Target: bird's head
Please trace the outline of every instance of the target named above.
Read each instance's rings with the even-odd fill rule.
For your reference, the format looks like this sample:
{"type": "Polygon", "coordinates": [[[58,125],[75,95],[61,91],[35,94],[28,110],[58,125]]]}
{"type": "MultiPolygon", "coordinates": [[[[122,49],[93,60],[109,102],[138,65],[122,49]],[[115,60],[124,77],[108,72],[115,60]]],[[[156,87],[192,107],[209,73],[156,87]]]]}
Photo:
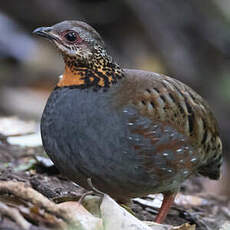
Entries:
{"type": "Polygon", "coordinates": [[[75,58],[79,62],[85,62],[93,57],[94,54],[100,52],[102,56],[105,51],[104,43],[101,37],[94,28],[87,24],[83,22],[79,21],[64,21],[54,25],[50,27],[40,27],[34,30],[33,33],[46,38],[53,42],[64,57],[75,58]]]}
{"type": "Polygon", "coordinates": [[[77,86],[83,88],[91,87],[98,88],[108,88],[110,85],[115,83],[124,76],[123,71],[112,59],[106,52],[104,43],[97,31],[87,24],[80,21],[65,21],[49,27],[41,27],[34,30],[33,33],[46,38],[53,42],[62,54],[65,62],[65,71],[61,79],[57,85],[58,87],[67,86],[77,86]]]}

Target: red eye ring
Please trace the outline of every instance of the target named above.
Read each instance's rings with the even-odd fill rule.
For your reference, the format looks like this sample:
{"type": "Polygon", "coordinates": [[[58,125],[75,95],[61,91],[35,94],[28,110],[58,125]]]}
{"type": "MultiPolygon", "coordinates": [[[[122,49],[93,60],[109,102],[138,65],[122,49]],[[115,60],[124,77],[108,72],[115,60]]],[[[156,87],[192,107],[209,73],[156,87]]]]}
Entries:
{"type": "Polygon", "coordinates": [[[78,35],[78,33],[72,30],[67,30],[69,31],[64,31],[62,34],[63,39],[67,42],[70,43],[81,43],[82,41],[81,37],[78,35]]]}
{"type": "Polygon", "coordinates": [[[69,42],[75,42],[77,40],[77,36],[76,32],[72,31],[69,32],[64,35],[65,39],[69,42]]]}

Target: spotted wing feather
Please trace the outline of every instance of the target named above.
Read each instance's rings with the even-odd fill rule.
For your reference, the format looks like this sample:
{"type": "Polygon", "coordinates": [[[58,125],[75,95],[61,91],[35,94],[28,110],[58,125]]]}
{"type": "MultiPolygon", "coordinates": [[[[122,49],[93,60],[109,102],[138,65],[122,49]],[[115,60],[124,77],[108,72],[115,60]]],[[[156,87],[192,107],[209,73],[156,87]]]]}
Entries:
{"type": "MultiPolygon", "coordinates": [[[[213,179],[217,179],[219,176],[220,167],[222,159],[222,145],[219,137],[217,123],[207,103],[193,90],[179,81],[169,77],[149,72],[133,70],[125,70],[127,77],[124,81],[125,82],[120,89],[119,100],[121,105],[130,104],[136,108],[140,116],[147,118],[152,122],[151,127],[149,126],[147,131],[140,126],[136,131],[145,136],[148,135],[148,132],[154,131],[152,127],[155,125],[159,126],[161,130],[155,132],[163,136],[158,140],[163,142],[159,148],[161,151],[155,150],[155,154],[163,154],[164,151],[168,149],[173,149],[174,153],[176,152],[176,149],[185,148],[187,144],[189,149],[193,152],[192,156],[188,158],[191,162],[195,155],[198,160],[196,166],[197,172],[205,176],[208,176],[213,179]],[[178,137],[176,142],[168,138],[168,134],[165,133],[167,129],[170,129],[172,134],[178,137]],[[185,140],[186,145],[181,143],[181,139],[185,140]],[[124,86],[126,90],[122,89],[124,86]]],[[[152,147],[156,146],[155,135],[151,135],[147,137],[152,139],[152,147]]],[[[154,163],[150,161],[148,167],[154,167],[154,163]]],[[[177,154],[174,155],[174,159],[172,156],[172,160],[177,160],[177,154]]]]}
{"type": "MultiPolygon", "coordinates": [[[[161,182],[169,185],[173,181],[177,182],[175,188],[178,188],[178,184],[179,184],[194,171],[198,163],[198,160],[191,144],[186,137],[171,126],[158,122],[153,122],[152,120],[137,113],[137,114],[127,117],[129,118],[128,123],[130,133],[128,138],[129,140],[130,148],[131,148],[138,153],[141,164],[149,175],[156,176],[156,180],[158,180],[158,187],[162,186],[161,182]],[[167,183],[169,179],[170,183],[167,183]]],[[[130,112],[130,108],[124,110],[125,114],[130,112]]]]}

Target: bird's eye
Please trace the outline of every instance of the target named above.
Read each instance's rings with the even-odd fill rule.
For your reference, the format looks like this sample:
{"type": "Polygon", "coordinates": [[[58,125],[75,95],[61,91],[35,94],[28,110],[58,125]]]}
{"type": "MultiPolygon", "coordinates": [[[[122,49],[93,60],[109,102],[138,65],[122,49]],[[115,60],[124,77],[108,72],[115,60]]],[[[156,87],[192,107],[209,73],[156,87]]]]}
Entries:
{"type": "Polygon", "coordinates": [[[77,36],[76,33],[71,31],[71,32],[68,33],[64,36],[67,41],[72,42],[73,42],[77,40],[77,36]]]}

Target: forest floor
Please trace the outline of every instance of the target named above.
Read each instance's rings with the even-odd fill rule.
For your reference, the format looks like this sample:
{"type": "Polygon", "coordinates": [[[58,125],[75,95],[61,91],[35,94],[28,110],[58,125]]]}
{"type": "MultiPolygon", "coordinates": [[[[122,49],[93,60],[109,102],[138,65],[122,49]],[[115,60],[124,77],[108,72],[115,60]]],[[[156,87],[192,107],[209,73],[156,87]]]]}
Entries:
{"type": "MultiPolygon", "coordinates": [[[[2,135],[0,137],[0,229],[9,230],[31,229],[36,230],[41,230],[56,229],[55,226],[58,226],[56,219],[58,213],[52,213],[52,210],[48,210],[45,216],[39,200],[47,198],[55,203],[60,203],[70,200],[77,200],[81,197],[85,190],[72,182],[59,173],[49,160],[47,159],[42,146],[27,147],[8,143],[6,136],[2,135]],[[36,196],[42,196],[35,205],[32,197],[33,191],[37,191],[36,196]],[[28,188],[33,188],[32,192],[27,193],[28,188]],[[21,186],[25,186],[21,191],[21,186]]],[[[189,226],[195,225],[194,228],[182,228],[185,230],[189,229],[204,230],[230,230],[230,202],[228,197],[213,195],[204,189],[202,178],[192,178],[183,184],[180,192],[177,196],[176,200],[167,217],[165,224],[177,226],[187,223],[191,224],[189,226]]],[[[153,221],[159,205],[159,196],[150,196],[140,199],[133,199],[131,207],[132,212],[139,220],[149,221],[153,221]]]]}

